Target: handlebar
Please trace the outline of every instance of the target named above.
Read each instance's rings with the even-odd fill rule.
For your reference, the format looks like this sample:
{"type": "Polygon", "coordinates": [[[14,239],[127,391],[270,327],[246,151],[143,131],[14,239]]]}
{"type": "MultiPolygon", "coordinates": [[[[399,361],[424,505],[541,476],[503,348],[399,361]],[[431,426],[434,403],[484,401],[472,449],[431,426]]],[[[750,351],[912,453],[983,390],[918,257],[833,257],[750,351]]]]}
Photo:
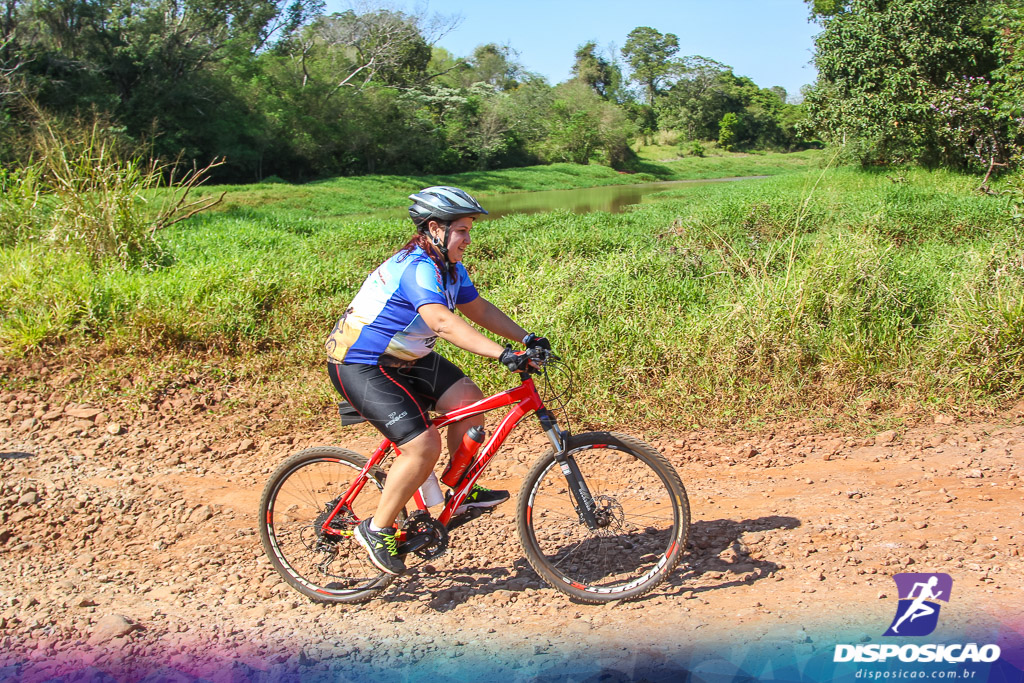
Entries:
{"type": "Polygon", "coordinates": [[[552,350],[539,347],[528,349],[523,353],[530,358],[527,366],[523,372],[527,375],[541,374],[546,366],[561,359],[552,350]]]}

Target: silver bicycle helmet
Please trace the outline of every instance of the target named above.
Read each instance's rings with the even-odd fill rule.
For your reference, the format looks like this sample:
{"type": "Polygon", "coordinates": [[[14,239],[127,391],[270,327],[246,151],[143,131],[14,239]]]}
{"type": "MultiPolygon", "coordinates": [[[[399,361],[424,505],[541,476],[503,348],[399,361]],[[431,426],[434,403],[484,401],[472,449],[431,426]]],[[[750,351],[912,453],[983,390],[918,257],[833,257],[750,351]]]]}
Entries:
{"type": "Polygon", "coordinates": [[[448,186],[431,186],[409,196],[414,203],[409,208],[409,215],[420,233],[427,235],[446,260],[448,255],[447,246],[450,234],[450,222],[462,217],[488,213],[472,196],[460,189],[448,186]],[[445,232],[443,241],[430,235],[427,228],[431,219],[445,224],[445,232]]]}
{"type": "Polygon", "coordinates": [[[417,227],[423,227],[431,219],[439,221],[451,221],[461,217],[488,213],[472,196],[460,189],[447,186],[431,186],[409,196],[414,203],[409,208],[409,215],[417,227]]]}

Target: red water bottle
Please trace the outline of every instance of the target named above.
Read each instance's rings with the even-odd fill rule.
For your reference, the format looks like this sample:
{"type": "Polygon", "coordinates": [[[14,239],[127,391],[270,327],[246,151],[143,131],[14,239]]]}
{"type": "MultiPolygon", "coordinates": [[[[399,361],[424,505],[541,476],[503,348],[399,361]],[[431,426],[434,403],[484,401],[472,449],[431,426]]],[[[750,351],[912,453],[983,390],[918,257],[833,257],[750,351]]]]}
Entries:
{"type": "Polygon", "coordinates": [[[479,449],[485,438],[485,430],[477,425],[467,431],[458,449],[452,456],[448,467],[441,477],[441,481],[450,487],[455,488],[461,480],[466,470],[479,449]]]}

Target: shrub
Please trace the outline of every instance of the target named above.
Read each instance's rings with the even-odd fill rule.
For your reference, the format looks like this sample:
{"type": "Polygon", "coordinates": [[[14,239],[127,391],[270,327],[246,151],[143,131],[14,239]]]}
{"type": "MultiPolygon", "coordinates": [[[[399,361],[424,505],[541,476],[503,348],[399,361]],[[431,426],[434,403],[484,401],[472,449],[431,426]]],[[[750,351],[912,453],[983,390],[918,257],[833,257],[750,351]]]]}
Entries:
{"type": "Polygon", "coordinates": [[[733,147],[740,135],[742,122],[735,113],[729,112],[723,116],[719,124],[720,132],[718,142],[720,147],[726,151],[731,151],[733,147]]]}
{"type": "Polygon", "coordinates": [[[39,169],[34,166],[23,169],[0,169],[0,247],[12,246],[35,233],[36,215],[41,210],[42,190],[39,169]]]}
{"type": "Polygon", "coordinates": [[[93,266],[112,263],[124,267],[157,265],[161,257],[161,250],[155,239],[156,232],[218,203],[220,198],[207,197],[187,204],[188,193],[207,177],[209,171],[222,162],[215,162],[202,169],[194,168],[181,174],[176,164],[146,158],[137,150],[130,150],[116,133],[98,120],[87,126],[47,120],[37,109],[38,121],[35,132],[33,159],[22,168],[0,174],[0,244],[8,246],[27,241],[37,241],[62,250],[83,254],[93,266]],[[166,187],[172,188],[170,192],[153,192],[166,187]]]}
{"type": "Polygon", "coordinates": [[[680,143],[680,136],[678,131],[672,130],[660,130],[655,133],[654,138],[655,144],[663,146],[674,146],[680,143]]]}

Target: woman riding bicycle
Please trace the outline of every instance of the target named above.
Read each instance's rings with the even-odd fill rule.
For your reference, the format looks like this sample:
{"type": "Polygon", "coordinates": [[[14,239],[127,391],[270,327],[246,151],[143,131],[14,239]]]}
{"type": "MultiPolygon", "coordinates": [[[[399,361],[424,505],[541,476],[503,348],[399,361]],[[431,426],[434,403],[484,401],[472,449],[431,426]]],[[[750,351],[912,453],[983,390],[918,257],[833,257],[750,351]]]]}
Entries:
{"type": "MultiPolygon", "coordinates": [[[[359,524],[354,535],[380,570],[398,575],[406,568],[397,551],[395,520],[408,501],[430,475],[441,453],[441,436],[427,415],[428,410],[450,411],[483,399],[482,391],[459,368],[432,349],[438,337],[468,351],[499,360],[511,370],[521,370],[529,358],[487,338],[454,313],[456,309],[474,323],[506,339],[534,347],[551,348],[546,339],[530,334],[477,292],[462,262],[475,217],[488,212],[467,193],[454,187],[435,186],[410,195],[409,213],[417,231],[408,243],[369,275],[354,299],[334,327],[326,343],[329,376],[338,393],[397,447],[375,515],[359,524]]],[[[476,485],[464,502],[468,507],[493,507],[509,499],[508,491],[492,491],[476,485]]],[[[469,428],[483,424],[482,415],[449,425],[447,439],[450,454],[455,452],[469,428]]]]}

